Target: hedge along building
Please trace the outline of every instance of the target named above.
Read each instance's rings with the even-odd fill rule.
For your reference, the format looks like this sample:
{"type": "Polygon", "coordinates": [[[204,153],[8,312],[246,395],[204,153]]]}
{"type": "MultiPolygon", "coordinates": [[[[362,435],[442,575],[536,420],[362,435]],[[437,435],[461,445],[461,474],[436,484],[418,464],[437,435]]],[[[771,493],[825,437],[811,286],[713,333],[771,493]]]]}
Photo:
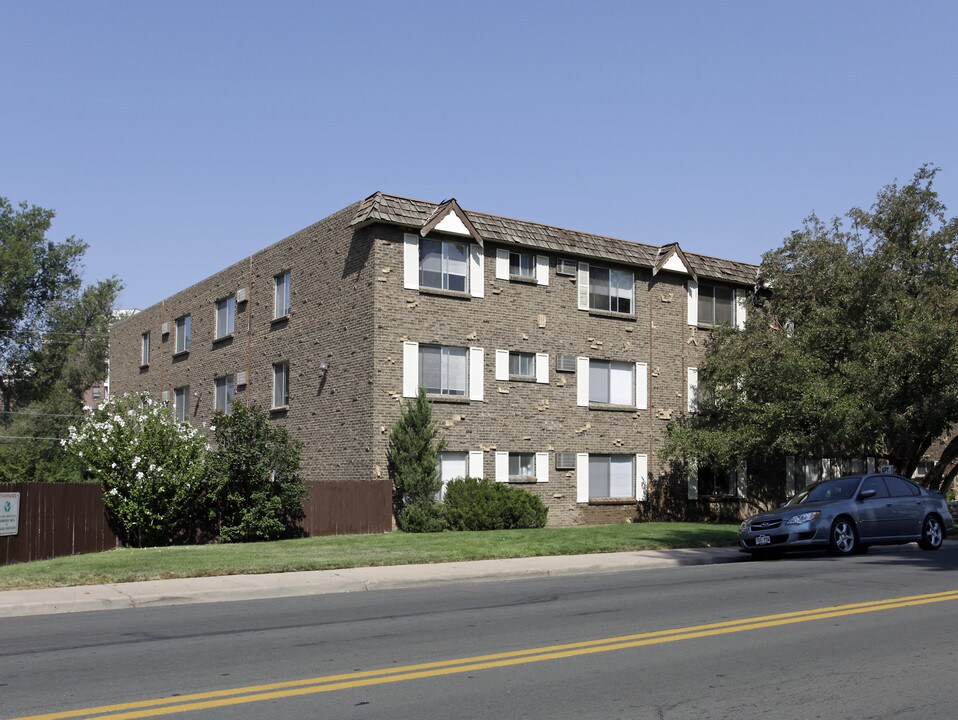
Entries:
{"type": "Polygon", "coordinates": [[[361,483],[386,478],[388,433],[404,401],[424,386],[447,446],[440,465],[443,479],[467,475],[522,485],[545,501],[551,526],[636,520],[664,513],[701,515],[702,503],[723,503],[722,515],[735,515],[749,493],[745,473],[717,474],[706,468],[678,476],[658,455],[668,422],[694,409],[697,374],[709,328],[718,323],[744,324],[746,293],[755,283],[757,266],[683,252],[677,244],[658,247],[463,210],[454,199],[437,204],[376,193],[117,324],[111,331],[111,381],[114,392],[146,391],[167,401],[178,416],[200,426],[238,401],[264,406],[304,444],[303,471],[307,479],[361,483]]]}

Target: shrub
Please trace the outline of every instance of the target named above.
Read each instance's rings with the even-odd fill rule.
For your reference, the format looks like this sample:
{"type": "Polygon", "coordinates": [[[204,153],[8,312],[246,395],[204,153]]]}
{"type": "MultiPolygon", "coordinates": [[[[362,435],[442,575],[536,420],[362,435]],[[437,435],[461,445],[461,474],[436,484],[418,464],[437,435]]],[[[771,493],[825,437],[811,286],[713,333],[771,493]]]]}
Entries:
{"type": "Polygon", "coordinates": [[[393,482],[393,509],[399,529],[409,532],[426,532],[442,529],[432,522],[433,516],[438,520],[440,513],[435,500],[442,486],[439,471],[439,457],[445,442],[439,437],[436,424],[432,419],[431,405],[426,399],[424,390],[420,388],[417,398],[404,405],[401,416],[391,427],[387,454],[389,475],[393,482]],[[406,510],[415,505],[420,506],[413,510],[406,510]],[[425,509],[430,505],[435,506],[430,510],[425,509]]]}
{"type": "Polygon", "coordinates": [[[111,398],[95,409],[89,409],[80,427],[69,427],[69,437],[61,443],[80,461],[85,476],[100,483],[104,492],[104,503],[115,530],[125,544],[140,547],[190,542],[196,538],[196,520],[202,515],[207,492],[203,482],[206,441],[191,425],[175,420],[169,409],[145,395],[125,395],[111,398]]]}
{"type": "Polygon", "coordinates": [[[544,528],[548,511],[540,498],[525,489],[494,482],[488,479],[462,478],[447,482],[445,501],[443,507],[443,521],[446,528],[452,530],[482,530],[532,528],[544,528]]]}
{"type": "Polygon", "coordinates": [[[223,542],[232,542],[268,540],[299,534],[298,523],[304,518],[303,501],[307,492],[298,471],[301,445],[289,437],[285,428],[273,425],[267,412],[257,407],[235,404],[229,415],[217,415],[210,427],[215,446],[208,458],[213,501],[209,517],[223,542]]]}

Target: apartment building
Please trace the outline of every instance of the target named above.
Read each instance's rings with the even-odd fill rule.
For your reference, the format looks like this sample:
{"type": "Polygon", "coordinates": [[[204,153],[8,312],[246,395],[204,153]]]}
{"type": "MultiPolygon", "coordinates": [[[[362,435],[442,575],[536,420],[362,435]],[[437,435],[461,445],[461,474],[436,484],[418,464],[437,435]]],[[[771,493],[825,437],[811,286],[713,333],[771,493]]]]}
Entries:
{"type": "Polygon", "coordinates": [[[549,525],[634,521],[663,514],[698,516],[717,505],[724,517],[738,514],[749,492],[746,469],[731,474],[671,467],[658,456],[668,422],[695,409],[697,373],[710,329],[719,323],[743,324],[747,313],[746,292],[755,285],[757,266],[685,252],[677,245],[654,246],[461,209],[455,199],[434,203],[376,193],[120,322],[111,331],[111,392],[146,391],[168,402],[177,416],[201,427],[236,402],[258,403],[304,443],[303,470],[308,479],[360,482],[386,478],[388,433],[405,400],[425,388],[447,446],[440,463],[443,480],[469,474],[517,484],[539,495],[549,509],[549,525]]]}

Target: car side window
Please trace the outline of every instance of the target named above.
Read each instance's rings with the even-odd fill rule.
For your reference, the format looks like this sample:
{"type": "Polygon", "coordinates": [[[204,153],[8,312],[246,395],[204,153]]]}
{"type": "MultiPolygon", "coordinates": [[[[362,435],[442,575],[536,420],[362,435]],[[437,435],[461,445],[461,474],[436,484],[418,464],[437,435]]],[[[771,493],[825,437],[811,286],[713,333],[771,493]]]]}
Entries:
{"type": "Polygon", "coordinates": [[[913,484],[901,478],[891,476],[884,479],[888,487],[891,497],[903,497],[916,496],[920,494],[920,490],[913,484]]]}
{"type": "Polygon", "coordinates": [[[876,492],[875,497],[883,498],[889,496],[884,481],[881,477],[869,477],[864,480],[861,488],[861,492],[868,490],[875,490],[876,492]]]}

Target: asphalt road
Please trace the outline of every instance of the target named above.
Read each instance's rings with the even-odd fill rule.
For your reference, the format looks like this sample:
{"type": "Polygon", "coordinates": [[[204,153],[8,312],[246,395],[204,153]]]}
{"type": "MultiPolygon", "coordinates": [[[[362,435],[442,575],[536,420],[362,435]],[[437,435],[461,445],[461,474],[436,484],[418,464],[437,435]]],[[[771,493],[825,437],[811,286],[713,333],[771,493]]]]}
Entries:
{"type": "Polygon", "coordinates": [[[752,562],[525,581],[500,582],[248,602],[223,603],[7,619],[0,622],[0,719],[33,716],[95,718],[167,717],[212,720],[280,718],[457,718],[864,718],[953,717],[958,700],[954,675],[958,648],[958,542],[950,541],[940,553],[923,553],[911,548],[875,548],[867,556],[839,559],[819,554],[764,563],[752,562]]]}

